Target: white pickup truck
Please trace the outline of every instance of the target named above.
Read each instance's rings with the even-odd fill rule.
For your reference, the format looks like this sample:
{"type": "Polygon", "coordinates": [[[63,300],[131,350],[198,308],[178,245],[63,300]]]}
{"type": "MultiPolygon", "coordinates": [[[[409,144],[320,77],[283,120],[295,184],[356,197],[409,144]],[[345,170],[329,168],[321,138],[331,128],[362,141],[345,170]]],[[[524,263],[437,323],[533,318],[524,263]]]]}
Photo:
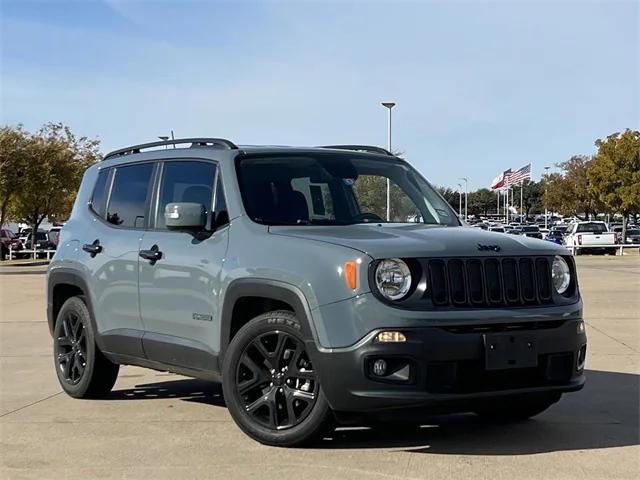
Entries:
{"type": "Polygon", "coordinates": [[[574,250],[576,254],[586,253],[590,252],[595,253],[608,253],[613,255],[617,254],[615,246],[616,242],[615,233],[609,232],[605,223],[597,221],[584,221],[571,224],[567,230],[564,237],[564,245],[568,248],[574,250]]]}

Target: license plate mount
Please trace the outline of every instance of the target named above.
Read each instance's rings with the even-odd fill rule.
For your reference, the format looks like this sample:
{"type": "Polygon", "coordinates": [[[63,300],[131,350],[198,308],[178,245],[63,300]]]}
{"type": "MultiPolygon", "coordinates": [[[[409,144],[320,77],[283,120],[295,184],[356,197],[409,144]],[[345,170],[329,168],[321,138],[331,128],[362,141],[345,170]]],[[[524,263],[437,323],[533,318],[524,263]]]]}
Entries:
{"type": "Polygon", "coordinates": [[[513,333],[497,333],[493,334],[484,334],[483,339],[485,354],[485,370],[501,370],[517,368],[530,368],[538,366],[537,340],[535,334],[513,333]]]}

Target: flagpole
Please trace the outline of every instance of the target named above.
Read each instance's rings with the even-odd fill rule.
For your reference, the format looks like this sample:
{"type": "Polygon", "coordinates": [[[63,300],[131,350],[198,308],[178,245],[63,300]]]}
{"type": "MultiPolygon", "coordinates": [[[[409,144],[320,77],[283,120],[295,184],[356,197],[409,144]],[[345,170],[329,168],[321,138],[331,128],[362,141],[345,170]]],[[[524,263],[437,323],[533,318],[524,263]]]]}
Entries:
{"type": "Polygon", "coordinates": [[[520,209],[521,223],[523,219],[523,184],[524,180],[521,180],[521,186],[520,205],[520,209]]]}
{"type": "Polygon", "coordinates": [[[506,223],[509,224],[509,206],[511,202],[509,200],[510,186],[509,182],[509,178],[507,175],[507,193],[506,212],[506,223]]]}

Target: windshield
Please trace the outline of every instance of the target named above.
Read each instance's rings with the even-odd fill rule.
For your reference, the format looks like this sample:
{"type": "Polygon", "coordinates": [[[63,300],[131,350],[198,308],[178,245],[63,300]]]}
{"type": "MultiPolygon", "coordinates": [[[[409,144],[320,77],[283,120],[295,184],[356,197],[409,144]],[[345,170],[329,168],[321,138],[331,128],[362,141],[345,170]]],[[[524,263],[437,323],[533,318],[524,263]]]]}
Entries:
{"type": "Polygon", "coordinates": [[[273,155],[242,157],[237,160],[237,171],[245,208],[252,219],[258,223],[288,225],[342,225],[373,222],[406,223],[421,223],[450,226],[460,226],[457,217],[446,201],[412,168],[403,161],[393,157],[385,158],[353,154],[312,153],[308,154],[273,155]],[[390,186],[390,203],[387,217],[387,180],[390,186]]]}
{"type": "Polygon", "coordinates": [[[524,226],[523,228],[522,226],[522,231],[525,232],[529,233],[534,232],[539,232],[539,227],[535,226],[524,226]]]}
{"type": "Polygon", "coordinates": [[[590,232],[593,233],[606,233],[607,229],[604,223],[588,222],[590,223],[586,223],[578,224],[576,231],[578,233],[590,232]]]}

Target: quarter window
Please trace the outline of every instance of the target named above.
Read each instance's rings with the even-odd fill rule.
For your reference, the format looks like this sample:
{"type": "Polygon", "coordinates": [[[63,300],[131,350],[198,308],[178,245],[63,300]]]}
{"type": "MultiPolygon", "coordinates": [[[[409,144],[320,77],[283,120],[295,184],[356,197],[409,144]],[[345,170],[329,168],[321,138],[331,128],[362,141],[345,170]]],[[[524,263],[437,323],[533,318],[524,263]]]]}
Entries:
{"type": "Polygon", "coordinates": [[[203,204],[208,214],[211,210],[213,202],[213,188],[215,177],[216,167],[213,163],[194,161],[170,161],[164,163],[156,223],[156,228],[165,228],[164,214],[166,205],[170,203],[184,202],[203,204]]]}
{"type": "Polygon", "coordinates": [[[132,165],[116,168],[111,195],[107,212],[107,221],[112,224],[122,227],[131,228],[143,228],[145,220],[146,204],[150,181],[153,170],[153,164],[149,163],[132,165]]]}
{"type": "Polygon", "coordinates": [[[226,199],[220,173],[218,175],[216,191],[215,208],[215,216],[214,225],[216,228],[220,227],[229,223],[229,216],[227,208],[226,199]]]}
{"type": "Polygon", "coordinates": [[[107,183],[109,176],[109,169],[102,169],[99,173],[95,186],[93,195],[91,203],[91,207],[93,211],[101,217],[104,217],[107,198],[108,193],[107,188],[107,183]]]}

